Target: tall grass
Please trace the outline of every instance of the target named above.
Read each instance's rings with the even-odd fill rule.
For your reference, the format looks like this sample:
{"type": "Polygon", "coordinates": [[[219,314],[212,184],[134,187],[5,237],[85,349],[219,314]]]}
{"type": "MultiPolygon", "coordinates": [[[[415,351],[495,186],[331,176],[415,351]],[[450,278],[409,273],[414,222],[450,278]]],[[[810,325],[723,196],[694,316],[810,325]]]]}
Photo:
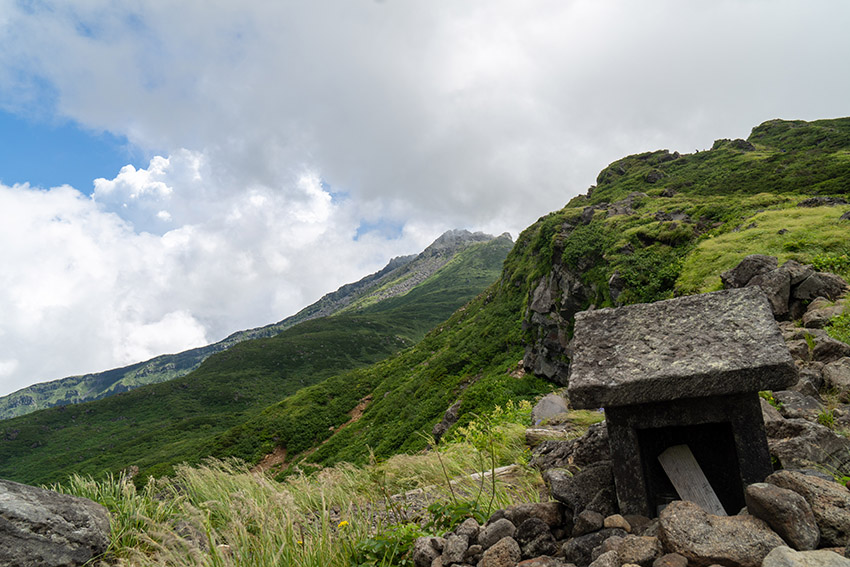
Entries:
{"type": "Polygon", "coordinates": [[[112,517],[112,536],[107,558],[123,566],[226,567],[411,565],[410,548],[416,536],[424,534],[429,520],[425,505],[448,500],[453,495],[485,501],[496,507],[537,499],[539,476],[523,467],[509,479],[468,476],[507,463],[522,462],[524,427],[514,421],[528,418],[524,411],[505,412],[499,407],[493,416],[482,418],[437,449],[414,455],[400,455],[361,467],[343,464],[310,474],[294,474],[279,483],[235,460],[209,460],[199,466],[177,466],[173,476],[152,481],[138,489],[127,474],[98,481],[78,476],[53,489],[89,498],[106,506],[112,517]],[[474,432],[486,422],[489,433],[474,432]]]}

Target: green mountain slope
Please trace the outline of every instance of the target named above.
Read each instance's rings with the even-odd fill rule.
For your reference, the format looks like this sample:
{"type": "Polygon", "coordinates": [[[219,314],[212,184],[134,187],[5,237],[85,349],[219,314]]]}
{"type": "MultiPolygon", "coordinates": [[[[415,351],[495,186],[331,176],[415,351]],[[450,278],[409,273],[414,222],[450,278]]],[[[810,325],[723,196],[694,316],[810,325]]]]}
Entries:
{"type": "Polygon", "coordinates": [[[534,376],[564,384],[568,367],[567,345],[575,312],[590,307],[649,301],[719,288],[719,274],[751,253],[764,253],[823,266],[843,266],[844,276],[850,276],[850,220],[839,219],[850,206],[799,206],[813,196],[850,194],[850,119],[811,122],[772,121],[754,129],[749,141],[719,140],[711,151],[682,156],[663,150],[620,159],[600,173],[597,187],[523,231],[509,255],[500,281],[412,348],[371,367],[340,375],[298,392],[211,441],[211,452],[219,456],[236,455],[253,463],[278,446],[286,449],[290,461],[301,466],[380,458],[426,446],[426,436],[452,403],[460,399],[459,425],[505,401],[541,393],[553,385],[534,376]],[[365,408],[357,422],[348,423],[357,404],[365,408]],[[522,358],[525,374],[516,366],[522,358]]]}
{"type": "Polygon", "coordinates": [[[0,398],[0,419],[24,415],[40,409],[101,399],[145,385],[163,382],[188,374],[211,355],[225,350],[242,341],[273,336],[304,321],[331,315],[340,311],[356,309],[404,293],[427,278],[447,263],[459,248],[471,242],[483,242],[492,238],[487,235],[458,230],[445,233],[421,254],[394,258],[385,268],[354,283],[345,285],[295,314],[279,322],[261,327],[237,332],[216,343],[174,354],[165,354],[146,361],[102,372],[69,377],[33,385],[0,398]]]}
{"type": "Polygon", "coordinates": [[[95,474],[138,465],[144,473],[162,473],[173,463],[198,460],[206,455],[200,441],[241,422],[271,403],[339,372],[378,361],[418,341],[430,328],[442,321],[498,277],[502,262],[513,243],[506,235],[485,242],[474,242],[458,247],[439,240],[423,254],[432,265],[437,257],[443,265],[407,292],[360,309],[332,316],[308,320],[269,338],[245,341],[207,359],[197,370],[185,376],[88,403],[48,409],[5,421],[0,428],[0,477],[32,482],[45,482],[61,479],[71,471],[95,474]]]}
{"type": "MultiPolygon", "coordinates": [[[[809,123],[772,121],[755,128],[748,140],[719,140],[710,151],[681,155],[664,150],[626,157],[605,168],[588,194],[573,199],[562,209],[544,216],[522,233],[505,261],[499,280],[424,336],[415,347],[399,351],[374,365],[328,373],[323,381],[300,388],[288,397],[275,395],[266,409],[240,413],[225,422],[197,413],[202,432],[196,433],[191,419],[182,424],[187,440],[167,437],[170,425],[160,430],[145,429],[146,461],[130,457],[128,440],[103,449],[103,456],[86,456],[84,471],[108,470],[110,463],[137,464],[149,472],[162,473],[177,456],[239,456],[255,464],[274,449],[285,449],[290,466],[324,465],[344,460],[361,461],[424,448],[432,427],[441,420],[448,406],[460,401],[458,426],[510,399],[534,396],[565,382],[569,365],[568,348],[574,314],[581,309],[655,300],[717,288],[719,274],[748,254],[763,253],[834,268],[850,276],[850,220],[842,219],[850,208],[842,199],[850,193],[850,118],[809,123]],[[214,429],[205,419],[223,425],[214,429]],[[111,455],[124,450],[121,460],[111,455]]],[[[27,422],[25,441],[16,447],[29,455],[10,464],[0,463],[0,477],[17,468],[52,479],[69,469],[25,448],[39,439],[38,431],[56,431],[58,424],[27,422]]],[[[252,351],[225,364],[242,351],[234,349],[220,356],[234,385],[249,390],[251,372],[262,359],[261,340],[252,351]]],[[[15,453],[10,441],[0,441],[0,461],[15,453]]],[[[427,307],[406,305],[410,317],[427,317],[427,307]]],[[[221,389],[222,402],[235,391],[221,389]]],[[[0,431],[0,439],[10,438],[9,428],[0,431]]],[[[74,418],[86,420],[82,405],[74,418]]],[[[25,433],[23,426],[14,435],[21,440],[25,433]]],[[[104,427],[102,419],[88,428],[104,427]]]]}

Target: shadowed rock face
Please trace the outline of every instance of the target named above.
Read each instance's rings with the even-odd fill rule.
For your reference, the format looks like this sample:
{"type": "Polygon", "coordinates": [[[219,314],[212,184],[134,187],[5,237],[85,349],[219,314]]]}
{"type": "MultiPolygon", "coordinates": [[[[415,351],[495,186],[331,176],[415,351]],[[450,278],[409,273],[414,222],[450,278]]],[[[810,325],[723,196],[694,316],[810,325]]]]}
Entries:
{"type": "Polygon", "coordinates": [[[0,479],[0,567],[69,567],[81,565],[92,558],[105,552],[109,543],[109,514],[103,506],[89,500],[0,479]]]}
{"type": "Polygon", "coordinates": [[[594,408],[758,391],[764,389],[782,389],[795,383],[797,379],[796,369],[763,292],[752,287],[684,297],[667,301],[577,313],[569,389],[569,397],[574,407],[594,408]]]}

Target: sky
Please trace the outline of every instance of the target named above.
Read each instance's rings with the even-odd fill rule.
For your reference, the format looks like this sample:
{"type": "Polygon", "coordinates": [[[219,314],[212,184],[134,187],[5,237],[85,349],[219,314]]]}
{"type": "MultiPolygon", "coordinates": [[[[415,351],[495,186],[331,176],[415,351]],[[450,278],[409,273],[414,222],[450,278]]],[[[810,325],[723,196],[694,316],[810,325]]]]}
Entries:
{"type": "Polygon", "coordinates": [[[815,120],[850,115],[850,3],[845,1],[721,0],[710,2],[607,0],[310,0],[186,0],[181,2],[92,0],[0,0],[0,396],[37,382],[120,366],[216,341],[235,331],[278,321],[341,286],[382,268],[391,257],[420,251],[447,229],[460,228],[513,235],[589,188],[603,166],[625,155],[657,149],[685,152],[709,148],[716,138],[745,138],[753,127],[772,118],[815,120]]]}

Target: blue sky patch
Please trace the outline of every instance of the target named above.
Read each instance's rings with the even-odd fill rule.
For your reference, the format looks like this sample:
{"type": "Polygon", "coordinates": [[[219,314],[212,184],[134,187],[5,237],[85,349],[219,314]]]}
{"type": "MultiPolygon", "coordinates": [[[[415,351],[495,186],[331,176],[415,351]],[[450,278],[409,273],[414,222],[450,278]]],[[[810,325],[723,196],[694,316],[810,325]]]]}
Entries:
{"type": "Polygon", "coordinates": [[[374,233],[388,240],[401,238],[404,226],[404,222],[393,221],[382,218],[374,222],[361,221],[355,233],[354,240],[357,241],[362,236],[368,233],[374,233]]]}
{"type": "Polygon", "coordinates": [[[88,195],[93,191],[93,179],[101,177],[110,179],[115,177],[124,165],[131,164],[137,167],[147,167],[147,161],[125,138],[106,133],[97,133],[82,129],[72,122],[55,124],[39,121],[32,121],[0,110],[0,182],[9,185],[28,182],[34,186],[45,188],[68,184],[88,195]]]}

